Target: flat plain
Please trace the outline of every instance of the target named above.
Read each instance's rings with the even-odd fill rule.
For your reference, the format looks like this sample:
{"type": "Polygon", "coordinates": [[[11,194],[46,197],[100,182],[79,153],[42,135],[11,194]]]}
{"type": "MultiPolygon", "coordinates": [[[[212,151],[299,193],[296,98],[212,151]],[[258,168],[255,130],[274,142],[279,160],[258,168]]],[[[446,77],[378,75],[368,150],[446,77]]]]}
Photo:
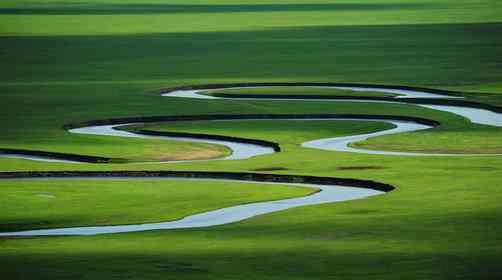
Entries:
{"type": "MultiPolygon", "coordinates": [[[[108,171],[115,170],[150,171],[163,170],[253,172],[337,177],[372,180],[393,185],[397,189],[384,195],[359,200],[296,208],[217,227],[88,236],[0,238],[0,273],[6,279],[426,279],[501,279],[502,237],[502,156],[502,128],[472,123],[457,115],[407,104],[249,100],[210,100],[161,97],[160,88],[196,84],[248,82],[341,82],[416,86],[459,91],[468,100],[502,106],[502,3],[494,0],[400,0],[291,1],[127,0],[84,1],[4,0],[0,5],[0,89],[2,98],[0,148],[59,152],[127,159],[128,163],[102,164],[53,163],[0,157],[0,171],[108,171]],[[66,124],[121,117],[200,115],[210,114],[360,114],[410,116],[438,120],[442,125],[429,130],[378,137],[354,145],[365,148],[400,151],[487,154],[482,156],[418,157],[372,155],[317,150],[301,147],[302,141],[371,132],[390,128],[388,123],[357,121],[257,121],[156,123],[145,126],[151,130],[214,134],[275,141],[281,145],[282,152],[244,160],[155,163],[167,159],[207,159],[230,154],[224,146],[171,141],[70,134],[62,128],[66,124]]],[[[312,190],[288,186],[211,182],[131,180],[76,180],[0,180],[0,231],[51,227],[123,224],[170,220],[191,214],[232,205],[308,195],[312,190]]],[[[255,94],[348,94],[340,91],[284,88],[246,91],[255,94]]],[[[227,90],[229,94],[245,94],[246,90],[227,90]]]]}

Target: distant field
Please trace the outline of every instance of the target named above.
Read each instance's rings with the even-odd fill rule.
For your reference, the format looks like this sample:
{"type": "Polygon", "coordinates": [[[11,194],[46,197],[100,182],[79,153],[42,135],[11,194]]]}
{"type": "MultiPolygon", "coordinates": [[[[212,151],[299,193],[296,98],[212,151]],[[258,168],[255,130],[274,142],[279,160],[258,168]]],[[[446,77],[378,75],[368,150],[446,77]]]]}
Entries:
{"type": "MultiPolygon", "coordinates": [[[[301,122],[294,121],[182,122],[146,126],[155,130],[221,134],[280,142],[283,152],[237,161],[210,161],[158,164],[144,161],[182,159],[202,153],[207,158],[228,155],[228,148],[211,145],[71,134],[62,129],[63,125],[99,119],[146,116],[223,114],[377,114],[420,117],[441,121],[441,127],[425,131],[376,138],[357,144],[362,147],[404,151],[471,153],[502,153],[502,129],[474,124],[459,116],[406,104],[376,104],[360,102],[312,102],[292,101],[200,100],[159,96],[161,88],[192,84],[252,82],[340,82],[408,85],[465,91],[469,100],[502,106],[500,67],[502,63],[502,2],[494,0],[322,0],[315,2],[304,0],[221,0],[90,0],[82,2],[66,0],[5,0],[0,3],[0,93],[2,98],[0,148],[17,148],[125,158],[135,164],[67,164],[0,158],[0,171],[159,170],[259,172],[365,179],[395,185],[396,191],[367,199],[292,209],[225,226],[193,230],[158,231],[79,237],[0,238],[0,274],[6,279],[321,279],[501,279],[502,225],[501,156],[413,157],[368,155],[300,148],[301,141],[388,129],[389,124],[370,122],[325,121],[301,122]]],[[[310,190],[280,186],[196,182],[94,181],[0,181],[0,229],[127,223],[167,220],[227,205],[306,195],[310,190]]],[[[217,91],[230,94],[245,93],[285,94],[279,89],[217,91]]],[[[319,95],[340,95],[346,91],[318,90],[319,95]]],[[[310,93],[305,88],[294,89],[295,94],[310,93]]]]}

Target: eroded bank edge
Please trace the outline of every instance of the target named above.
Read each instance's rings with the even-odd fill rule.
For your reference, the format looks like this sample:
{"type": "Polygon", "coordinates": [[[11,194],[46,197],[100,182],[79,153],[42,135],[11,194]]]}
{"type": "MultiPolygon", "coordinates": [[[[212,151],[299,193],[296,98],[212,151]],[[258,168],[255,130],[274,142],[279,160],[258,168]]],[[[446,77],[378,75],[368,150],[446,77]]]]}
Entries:
{"type": "Polygon", "coordinates": [[[265,173],[233,172],[216,171],[218,172],[204,171],[22,171],[20,172],[0,172],[0,179],[38,178],[68,178],[68,179],[81,177],[96,178],[142,178],[146,179],[151,178],[180,178],[203,179],[220,179],[259,182],[288,183],[316,184],[321,185],[337,185],[370,189],[385,192],[393,191],[395,187],[389,184],[368,180],[348,178],[328,177],[324,177],[304,175],[277,174],[265,173]]]}

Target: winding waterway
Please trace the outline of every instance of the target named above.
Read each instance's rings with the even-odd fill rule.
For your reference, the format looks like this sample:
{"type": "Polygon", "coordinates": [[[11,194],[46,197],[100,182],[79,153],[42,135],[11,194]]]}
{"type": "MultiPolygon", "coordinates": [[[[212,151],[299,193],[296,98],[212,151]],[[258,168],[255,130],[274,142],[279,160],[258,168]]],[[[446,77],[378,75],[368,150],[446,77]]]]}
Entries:
{"type": "MultiPolygon", "coordinates": [[[[0,236],[36,236],[59,235],[88,235],[169,229],[179,229],[207,227],[237,222],[256,216],[297,207],[357,199],[385,193],[383,191],[372,189],[371,186],[363,187],[349,187],[336,184],[273,182],[247,180],[239,182],[247,182],[301,186],[318,189],[319,191],[304,197],[274,201],[254,203],[229,207],[193,215],[174,221],[128,225],[77,227],[29,230],[13,232],[2,232],[0,236]]],[[[350,147],[351,143],[361,141],[372,137],[428,129],[434,127],[419,122],[385,118],[364,118],[329,117],[325,118],[300,118],[304,120],[357,120],[387,122],[393,125],[392,129],[364,134],[313,140],[303,143],[303,147],[348,152],[390,155],[439,155],[431,154],[369,150],[350,147]]],[[[135,124],[123,122],[119,124],[86,126],[68,130],[72,133],[126,137],[150,138],[215,144],[227,146],[233,153],[229,156],[220,160],[238,160],[276,152],[273,148],[265,145],[222,140],[202,139],[198,137],[187,137],[147,135],[116,129],[119,126],[135,124]]],[[[398,102],[405,98],[435,98],[452,99],[456,97],[421,91],[381,87],[353,86],[347,87],[333,86],[337,88],[359,91],[387,92],[400,95],[390,101],[368,100],[341,100],[281,98],[267,98],[267,100],[291,100],[345,102],[349,101],[368,102],[398,102]]],[[[462,116],[474,123],[502,127],[502,114],[484,109],[471,107],[421,104],[416,105],[436,110],[448,112],[462,116]]],[[[162,94],[167,97],[209,99],[230,99],[201,94],[209,89],[179,89],[162,94]]],[[[24,154],[6,153],[0,156],[47,161],[80,162],[41,156],[32,156],[24,154]]],[[[241,100],[264,100],[260,98],[237,98],[241,100]]],[[[229,179],[220,178],[223,183],[229,179]]],[[[206,178],[190,180],[209,180],[206,178]]],[[[127,175],[119,178],[128,179],[127,175]]],[[[187,180],[182,178],[174,178],[178,180],[187,180]]],[[[283,118],[289,120],[299,118],[283,118]]],[[[159,179],[174,179],[172,178],[155,178],[159,179]]],[[[85,179],[75,177],[71,179],[85,179]]],[[[226,88],[238,88],[236,87],[222,87],[226,88]]],[[[146,177],[142,179],[153,179],[146,177]]],[[[259,120],[268,120],[263,118],[259,120]]]]}
{"type": "MultiPolygon", "coordinates": [[[[117,126],[128,125],[132,123],[123,123],[115,125],[106,125],[82,127],[68,130],[72,133],[126,137],[163,139],[168,140],[214,144],[227,146],[231,151],[231,155],[217,160],[236,160],[250,158],[256,156],[274,153],[274,148],[258,144],[222,140],[202,139],[195,137],[154,136],[135,133],[116,129],[117,126]]],[[[395,128],[373,133],[312,140],[301,144],[305,147],[327,150],[346,152],[386,155],[413,156],[425,155],[430,156],[437,156],[460,155],[458,154],[436,154],[413,152],[401,152],[363,149],[353,148],[351,144],[373,137],[399,133],[416,131],[431,128],[432,126],[416,123],[397,120],[385,120],[374,118],[366,121],[380,121],[392,123],[395,128]]],[[[390,101],[359,99],[349,100],[294,98],[266,98],[266,100],[285,101],[291,100],[300,101],[346,102],[350,101],[380,103],[399,103],[400,99],[413,98],[427,98],[460,99],[460,97],[415,90],[364,86],[359,87],[353,86],[348,87],[334,86],[333,88],[348,90],[392,93],[398,95],[390,101]]],[[[484,109],[470,107],[422,104],[418,103],[416,105],[431,109],[448,112],[462,116],[474,123],[502,127],[502,114],[484,109]]],[[[205,94],[209,89],[189,89],[183,90],[179,89],[161,94],[167,97],[195,98],[200,99],[233,99],[229,97],[218,97],[205,94]]],[[[20,158],[41,161],[71,163],[78,163],[78,160],[61,159],[49,156],[33,155],[26,153],[2,153],[0,157],[20,158]]],[[[264,98],[245,98],[239,97],[238,100],[264,100],[264,98]]],[[[226,89],[231,88],[244,88],[242,87],[221,87],[226,89]]],[[[321,120],[318,118],[302,120],[321,120]]],[[[169,162],[187,162],[182,160],[169,162]]],[[[313,88],[326,88],[326,86],[320,87],[313,88]]],[[[465,156],[469,154],[461,154],[465,156]]]]}
{"type": "MultiPolygon", "coordinates": [[[[334,88],[358,91],[367,91],[400,94],[391,101],[385,101],[360,98],[356,99],[346,99],[342,100],[332,99],[286,98],[242,98],[220,97],[208,95],[203,93],[208,91],[208,89],[198,89],[176,90],[162,94],[162,96],[169,97],[195,98],[200,99],[219,99],[242,100],[262,100],[289,101],[293,100],[297,101],[338,102],[357,102],[380,103],[400,103],[399,99],[412,98],[431,98],[454,99],[461,99],[461,97],[447,95],[443,95],[421,91],[409,90],[403,90],[391,88],[377,87],[343,87],[335,86],[334,88]]],[[[436,105],[422,104],[418,103],[415,105],[435,110],[449,112],[461,116],[470,120],[470,122],[498,127],[502,127],[502,114],[484,109],[462,106],[436,105]]],[[[233,89],[233,87],[224,87],[220,89],[233,89]]],[[[211,87],[210,91],[217,90],[211,87]]],[[[241,87],[234,87],[236,88],[243,88],[241,87]]]]}
{"type": "MultiPolygon", "coordinates": [[[[76,227],[31,230],[12,232],[6,232],[0,233],[0,236],[39,236],[62,235],[91,235],[113,233],[135,232],[139,231],[177,229],[196,228],[215,226],[237,222],[260,215],[284,210],[296,207],[303,206],[359,199],[384,193],[385,192],[367,188],[347,187],[335,185],[321,184],[279,183],[247,180],[249,181],[237,181],[241,183],[275,184],[306,187],[320,190],[312,194],[303,197],[280,200],[239,205],[188,216],[179,220],[155,223],[151,223],[128,225],[76,227]]],[[[173,178],[144,178],[144,180],[172,180],[173,178]]],[[[223,183],[237,180],[230,180],[218,179],[223,183]]],[[[196,180],[194,179],[189,179],[175,178],[177,180],[196,180]]],[[[80,180],[85,179],[77,177],[72,180],[80,180]]],[[[106,180],[102,178],[93,178],[95,179],[106,180]]],[[[63,178],[50,178],[53,180],[63,178]]],[[[128,177],[120,177],[124,180],[128,177]]],[[[200,180],[206,181],[209,179],[201,179],[200,180]]]]}

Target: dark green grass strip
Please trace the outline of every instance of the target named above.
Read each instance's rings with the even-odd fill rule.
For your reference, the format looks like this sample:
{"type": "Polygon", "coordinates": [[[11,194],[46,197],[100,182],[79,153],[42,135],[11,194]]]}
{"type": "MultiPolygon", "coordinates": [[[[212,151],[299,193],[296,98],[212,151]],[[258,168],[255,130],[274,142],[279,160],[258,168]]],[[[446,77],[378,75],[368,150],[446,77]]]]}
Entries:
{"type": "Polygon", "coordinates": [[[193,171],[50,171],[46,172],[28,171],[26,172],[0,172],[0,179],[27,178],[51,178],[94,177],[98,178],[117,177],[146,178],[159,178],[163,177],[176,178],[211,179],[221,179],[262,182],[295,183],[315,184],[338,185],[371,189],[387,192],[391,191],[395,188],[388,184],[368,180],[345,178],[323,177],[300,175],[274,174],[237,172],[215,172],[193,171]]]}

